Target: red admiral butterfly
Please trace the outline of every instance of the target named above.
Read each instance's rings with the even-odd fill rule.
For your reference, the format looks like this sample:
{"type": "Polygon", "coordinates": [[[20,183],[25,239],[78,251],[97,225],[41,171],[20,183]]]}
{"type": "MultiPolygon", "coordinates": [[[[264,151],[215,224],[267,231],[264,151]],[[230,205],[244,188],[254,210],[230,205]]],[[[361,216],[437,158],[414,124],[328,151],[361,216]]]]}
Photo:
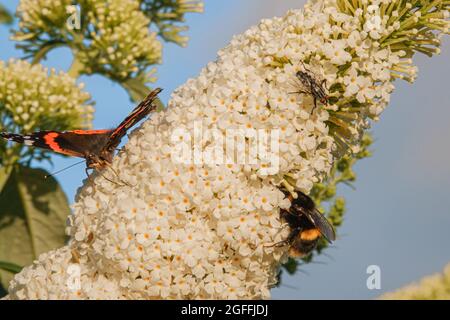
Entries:
{"type": "Polygon", "coordinates": [[[103,168],[111,163],[116,149],[127,130],[157,108],[153,103],[162,89],[158,88],[150,93],[115,129],[111,130],[106,129],[102,130],[76,130],[59,132],[57,131],[44,131],[36,132],[26,135],[0,132],[0,137],[12,141],[24,144],[50,150],[54,152],[66,155],[83,158],[86,160],[87,169],[92,169],[103,168]]]}

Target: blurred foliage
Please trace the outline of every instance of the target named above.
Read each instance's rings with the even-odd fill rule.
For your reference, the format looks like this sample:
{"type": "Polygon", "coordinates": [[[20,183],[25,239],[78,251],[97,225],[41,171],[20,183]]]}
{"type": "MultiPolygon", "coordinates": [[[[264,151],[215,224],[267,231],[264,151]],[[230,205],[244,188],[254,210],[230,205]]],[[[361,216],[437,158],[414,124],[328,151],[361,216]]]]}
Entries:
{"type": "Polygon", "coordinates": [[[195,12],[199,13],[203,12],[203,5],[202,1],[194,0],[142,0],[141,3],[143,8],[143,12],[147,15],[152,23],[156,25],[159,31],[158,34],[166,41],[175,43],[182,46],[186,46],[187,44],[188,37],[181,35],[181,32],[188,30],[188,26],[179,26],[178,23],[185,21],[184,17],[185,13],[191,12],[195,12]]]}
{"type": "Polygon", "coordinates": [[[1,4],[0,5],[0,24],[8,24],[8,25],[12,23],[13,22],[13,18],[12,16],[6,8],[1,4]]]}
{"type": "Polygon", "coordinates": [[[189,27],[176,24],[184,21],[184,15],[189,12],[203,12],[202,1],[173,0],[169,1],[156,0],[152,1],[122,0],[77,0],[77,6],[73,6],[71,0],[22,0],[18,8],[19,30],[15,31],[13,38],[20,43],[16,46],[23,50],[28,58],[32,58],[36,64],[55,48],[64,46],[71,49],[74,59],[69,74],[75,77],[84,74],[100,74],[120,84],[126,89],[133,100],[140,101],[149,90],[148,85],[156,80],[154,75],[155,71],[151,66],[161,62],[162,44],[156,37],[157,33],[164,41],[169,41],[185,46],[188,38],[180,34],[189,27]],[[150,31],[156,28],[157,32],[150,31]]]}
{"type": "Polygon", "coordinates": [[[14,265],[28,265],[42,253],[64,245],[66,240],[65,231],[65,223],[70,210],[66,196],[54,178],[43,179],[47,172],[41,169],[35,169],[17,165],[8,173],[3,172],[0,182],[6,180],[0,194],[0,260],[4,264],[0,264],[0,283],[6,288],[17,268],[13,268],[14,265]]]}
{"type": "MultiPolygon", "coordinates": [[[[1,261],[0,262],[0,272],[5,272],[8,274],[8,278],[10,277],[9,274],[11,274],[12,275],[21,271],[22,267],[18,265],[12,263],[1,261]]],[[[7,289],[6,291],[8,281],[2,282],[2,278],[0,276],[0,297],[1,297],[7,294],[7,289]]]]}
{"type": "Polygon", "coordinates": [[[0,270],[8,271],[9,272],[14,273],[18,273],[23,268],[20,266],[12,263],[0,261],[0,270]]]}
{"type": "Polygon", "coordinates": [[[378,298],[384,300],[450,300],[450,262],[444,269],[442,273],[439,273],[422,278],[419,282],[413,283],[389,293],[384,294],[378,298]]]}
{"type": "MultiPolygon", "coordinates": [[[[49,70],[41,65],[33,65],[26,61],[12,59],[7,62],[0,61],[0,117],[1,131],[16,133],[27,133],[42,130],[56,130],[60,131],[74,129],[90,129],[94,110],[88,93],[82,90],[83,86],[77,84],[75,79],[64,73],[53,70],[49,70]]],[[[19,144],[8,143],[2,139],[0,143],[0,165],[5,166],[11,166],[18,162],[28,166],[34,160],[50,160],[50,152],[36,148],[29,148],[19,144]]]]}
{"type": "MultiPolygon", "coordinates": [[[[359,151],[351,155],[346,155],[336,161],[327,180],[323,183],[319,183],[315,184],[310,194],[313,199],[320,210],[325,215],[336,230],[343,222],[345,211],[345,199],[336,195],[337,185],[344,184],[354,188],[352,184],[356,179],[356,175],[353,169],[354,164],[359,160],[369,157],[371,155],[369,148],[373,141],[372,137],[367,133],[362,138],[359,151]],[[324,203],[328,205],[327,208],[324,208],[324,203]]],[[[287,271],[290,275],[297,272],[299,267],[303,264],[312,262],[314,257],[322,253],[329,245],[327,241],[322,236],[315,250],[309,255],[299,260],[289,258],[288,262],[283,265],[283,270],[287,271]]]]}

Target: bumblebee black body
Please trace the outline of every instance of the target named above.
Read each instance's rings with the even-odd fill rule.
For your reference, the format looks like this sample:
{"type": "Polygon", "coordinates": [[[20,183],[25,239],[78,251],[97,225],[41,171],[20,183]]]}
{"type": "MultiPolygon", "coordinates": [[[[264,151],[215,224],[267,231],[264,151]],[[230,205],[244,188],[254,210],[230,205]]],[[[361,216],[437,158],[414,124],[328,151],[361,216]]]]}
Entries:
{"type": "Polygon", "coordinates": [[[335,240],[335,232],[332,226],[324,216],[317,209],[313,200],[305,194],[297,190],[298,197],[295,200],[291,195],[287,195],[291,201],[291,207],[287,210],[281,210],[281,217],[290,227],[291,231],[287,239],[279,244],[283,245],[286,244],[290,245],[289,255],[294,258],[300,258],[309,255],[314,249],[322,236],[330,243],[335,240]]]}

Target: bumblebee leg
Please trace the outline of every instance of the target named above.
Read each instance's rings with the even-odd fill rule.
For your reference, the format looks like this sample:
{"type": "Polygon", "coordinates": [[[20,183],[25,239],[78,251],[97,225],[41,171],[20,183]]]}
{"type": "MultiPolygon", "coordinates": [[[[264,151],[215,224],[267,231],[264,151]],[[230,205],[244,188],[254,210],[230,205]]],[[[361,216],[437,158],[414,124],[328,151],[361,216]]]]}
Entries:
{"type": "Polygon", "coordinates": [[[281,247],[286,245],[290,245],[301,230],[301,228],[294,228],[290,233],[287,239],[281,241],[276,243],[269,244],[263,245],[266,247],[281,247]]]}
{"type": "Polygon", "coordinates": [[[294,241],[295,237],[300,233],[302,228],[298,227],[294,229],[293,229],[289,235],[287,240],[286,241],[290,244],[294,241]]]}
{"type": "Polygon", "coordinates": [[[266,247],[281,247],[289,244],[288,241],[289,240],[282,240],[282,241],[274,243],[267,243],[262,246],[266,247]]]}
{"type": "Polygon", "coordinates": [[[291,209],[290,207],[289,210],[283,210],[283,215],[286,216],[284,215],[289,215],[295,217],[299,218],[297,217],[299,217],[299,213],[294,211],[295,212],[290,211],[294,209],[291,205],[291,209]]]}

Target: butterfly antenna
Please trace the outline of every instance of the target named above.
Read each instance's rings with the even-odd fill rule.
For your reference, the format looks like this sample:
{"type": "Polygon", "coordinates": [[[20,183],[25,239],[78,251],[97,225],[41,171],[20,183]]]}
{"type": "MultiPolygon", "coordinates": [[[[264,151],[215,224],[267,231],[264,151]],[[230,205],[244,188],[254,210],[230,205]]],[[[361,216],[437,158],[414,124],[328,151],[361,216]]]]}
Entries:
{"type": "Polygon", "coordinates": [[[68,169],[73,167],[86,161],[87,160],[82,160],[78,162],[77,162],[62,169],[44,176],[45,180],[46,179],[50,177],[54,176],[68,169]]]}

